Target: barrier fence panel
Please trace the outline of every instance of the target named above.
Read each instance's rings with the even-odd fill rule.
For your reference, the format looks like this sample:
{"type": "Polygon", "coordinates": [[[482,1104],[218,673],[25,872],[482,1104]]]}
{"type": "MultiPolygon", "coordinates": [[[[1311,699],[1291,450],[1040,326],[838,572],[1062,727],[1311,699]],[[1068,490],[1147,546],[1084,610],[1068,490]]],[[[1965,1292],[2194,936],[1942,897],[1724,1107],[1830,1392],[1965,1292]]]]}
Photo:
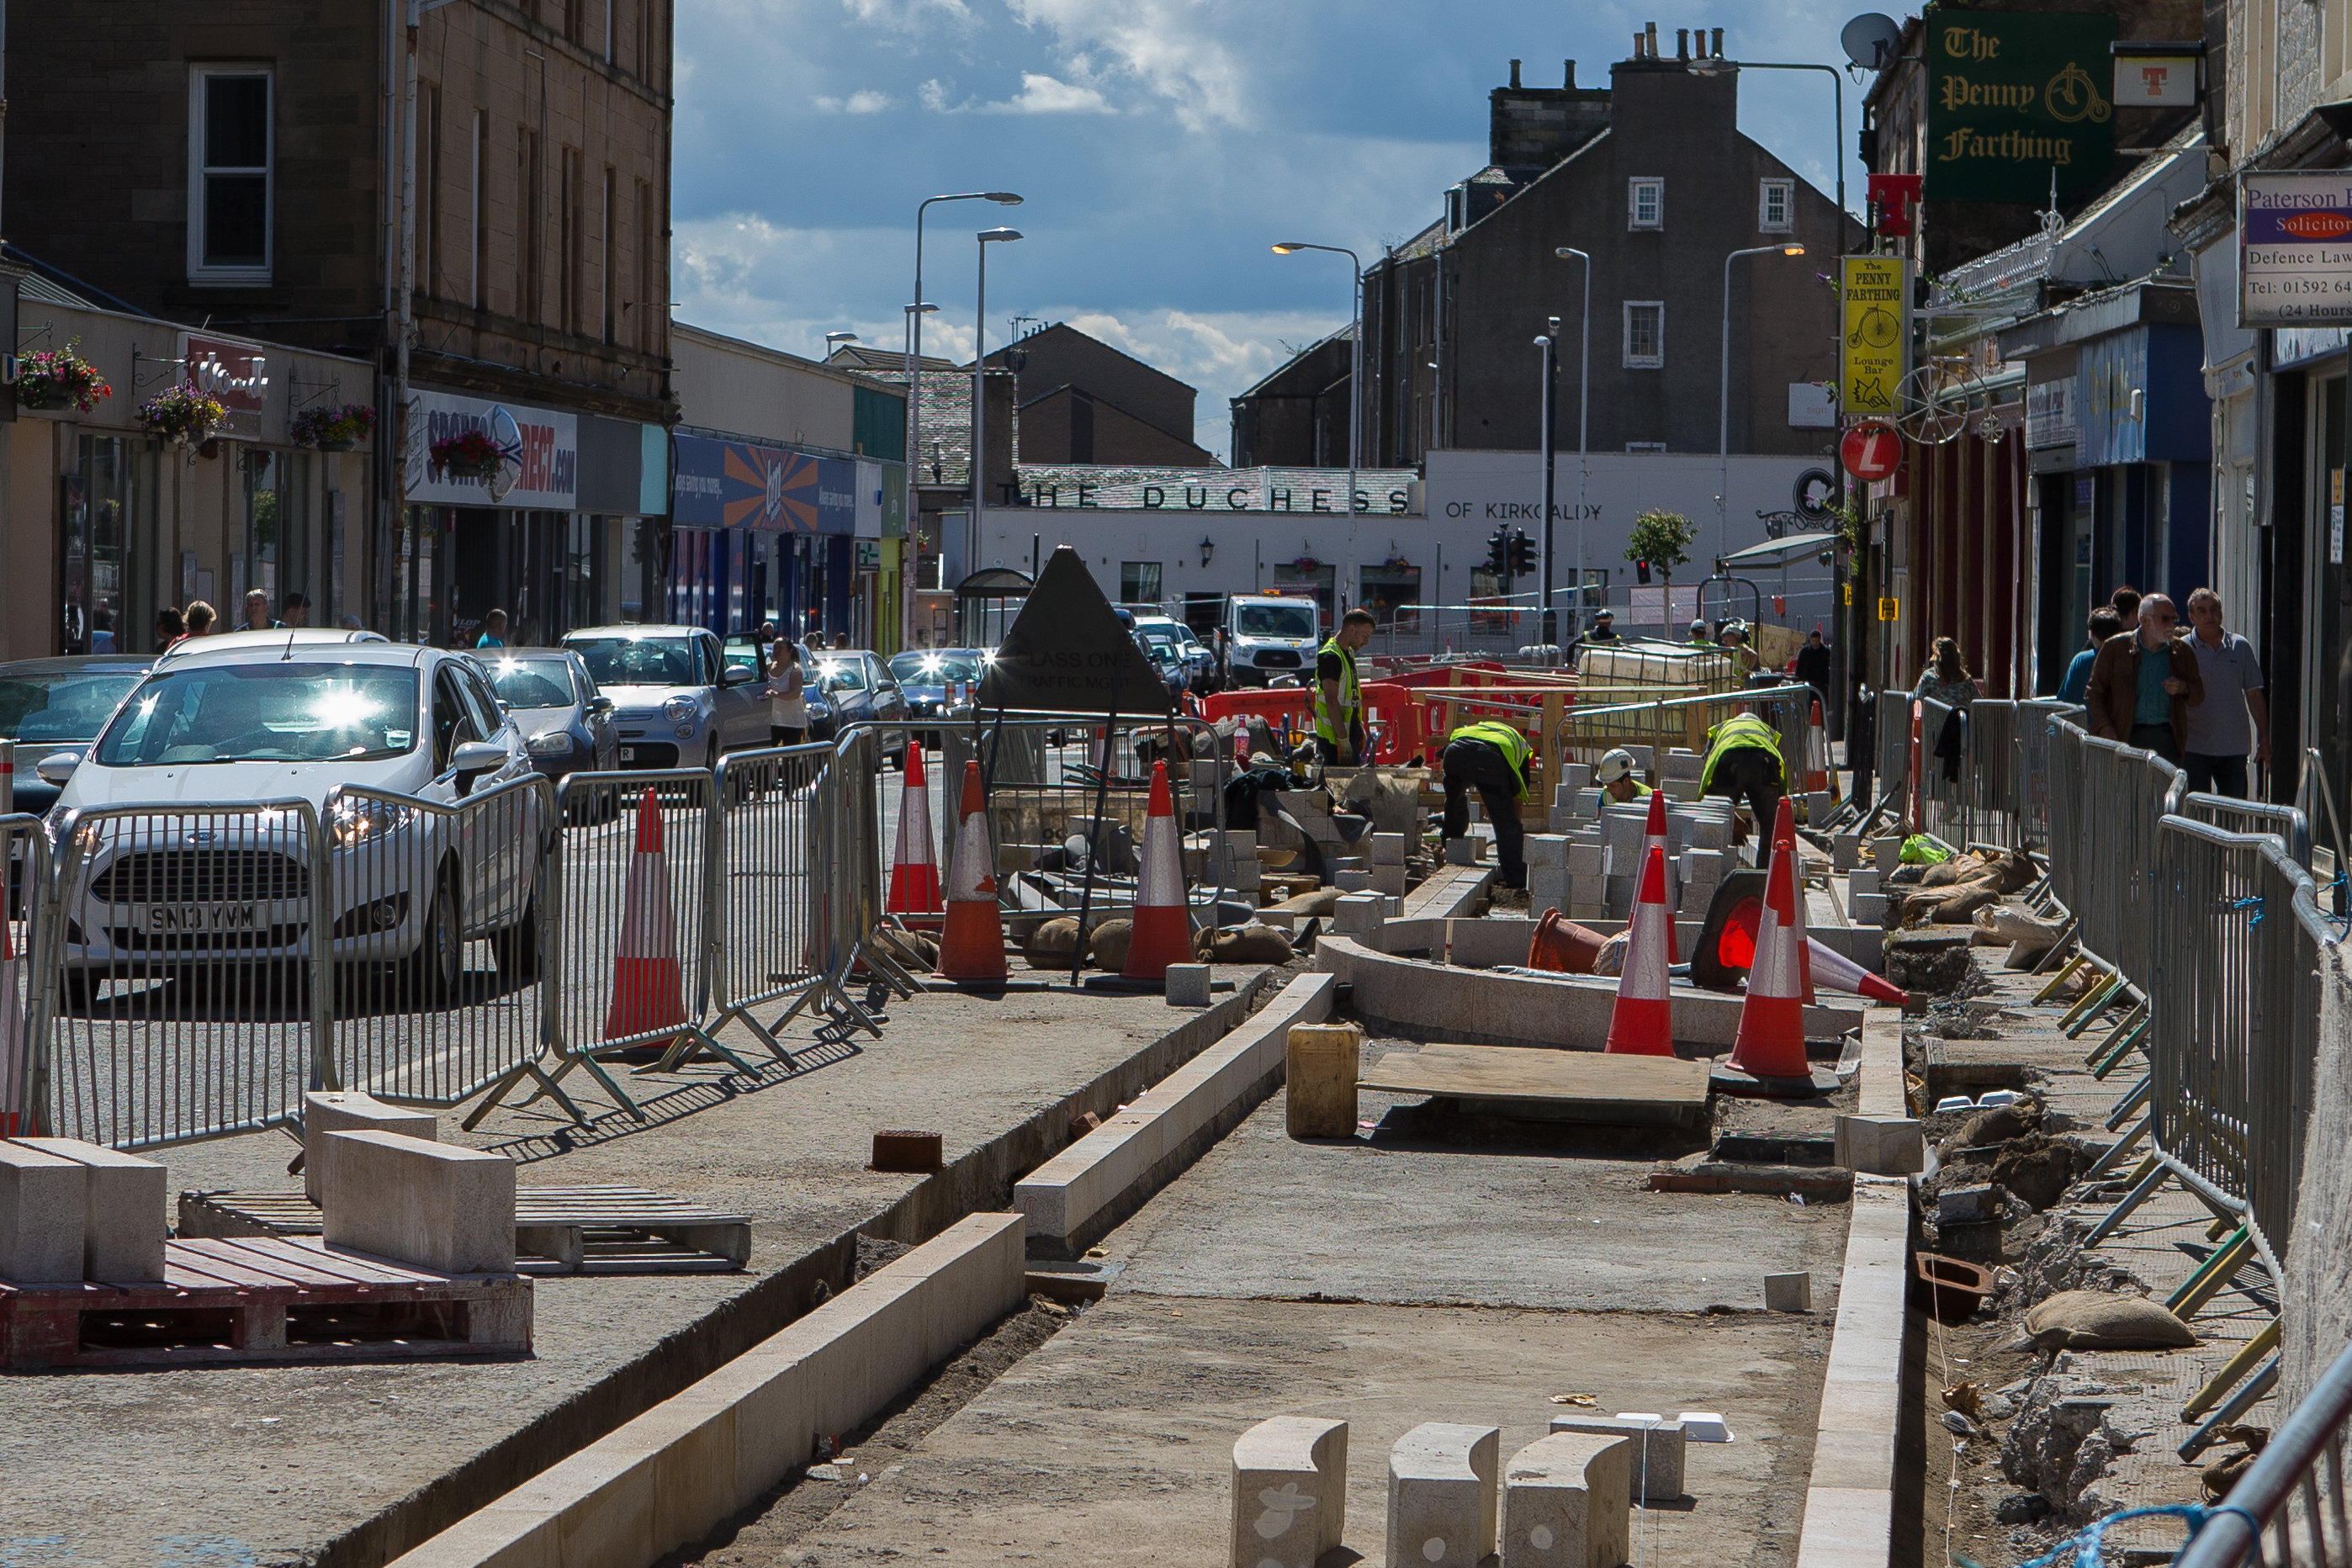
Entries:
{"type": "Polygon", "coordinates": [[[2149,1050],[2154,1074],[2152,1106],[2157,1143],[2222,1192],[2244,1200],[2255,1138],[2257,1062],[2272,1065],[2284,1055],[2267,1037],[2272,1002],[2260,986],[2263,942],[2290,923],[2288,910],[2268,908],[2261,874],[2262,837],[2231,834],[2186,818],[2171,817],[2161,825],[2158,857],[2147,877],[2154,891],[2154,972],[2134,976],[2147,987],[2150,1002],[2149,1050]]]}
{"type": "Polygon", "coordinates": [[[730,753],[719,764],[716,787],[719,814],[713,849],[712,1029],[730,1017],[740,1017],[781,1058],[790,1056],[753,1010],[809,994],[834,969],[830,951],[830,888],[819,886],[835,872],[823,847],[821,801],[835,789],[833,745],[820,744],[730,753]]]}
{"type": "Polygon", "coordinates": [[[2051,816],[2052,790],[2050,752],[2057,720],[2081,712],[2078,706],[2047,699],[2036,699],[2016,703],[2014,798],[2021,838],[2048,853],[2054,870],[2056,856],[2051,816]]]}
{"type": "Polygon", "coordinates": [[[49,845],[37,816],[0,813],[0,866],[5,867],[5,898],[0,898],[0,1138],[47,1129],[47,1118],[25,1119],[22,1112],[36,1101],[30,1098],[38,1053],[45,1054],[47,1034],[39,979],[47,971],[52,923],[47,919],[51,885],[49,845]]]}
{"type": "Polygon", "coordinates": [[[1909,774],[1911,721],[1913,700],[1907,691],[1879,691],[1874,732],[1876,745],[1875,779],[1877,791],[1883,795],[1891,784],[1907,781],[1909,774]]]}
{"type": "Polygon", "coordinates": [[[2179,814],[2238,834],[2269,834],[2277,836],[2282,848],[2294,864],[2307,872],[2311,864],[2311,837],[2308,818],[2299,807],[2200,793],[2184,795],[2179,814]]]}
{"type": "Polygon", "coordinates": [[[446,803],[346,785],[329,797],[325,818],[331,847],[322,919],[331,923],[333,960],[333,1056],[342,1087],[416,1104],[453,1105],[551,1053],[557,1039],[554,906],[559,898],[557,792],[550,780],[532,774],[446,803]]]}
{"type": "Polygon", "coordinates": [[[299,798],[222,809],[131,805],[71,813],[62,825],[42,956],[44,996],[34,1016],[48,1019],[27,1103],[47,1109],[47,1131],[132,1151],[267,1128],[298,1119],[305,1089],[337,1087],[330,1052],[329,990],[318,957],[319,891],[329,884],[327,848],[313,805],[299,798]]]}
{"type": "Polygon", "coordinates": [[[2204,1521],[2176,1559],[2177,1568],[2340,1568],[2352,1559],[2352,1528],[2348,1528],[2346,1492],[2346,1428],[2352,1420],[2352,1348],[2339,1354],[2305,1398],[2289,1414],[2217,1508],[2204,1521]]]}

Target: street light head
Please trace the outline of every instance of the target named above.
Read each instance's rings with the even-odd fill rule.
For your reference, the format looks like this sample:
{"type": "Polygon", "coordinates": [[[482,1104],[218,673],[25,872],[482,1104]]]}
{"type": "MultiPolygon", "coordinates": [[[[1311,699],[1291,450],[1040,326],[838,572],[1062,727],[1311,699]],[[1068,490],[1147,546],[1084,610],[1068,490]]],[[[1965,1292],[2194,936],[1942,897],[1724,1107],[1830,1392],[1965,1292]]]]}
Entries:
{"type": "Polygon", "coordinates": [[[1270,247],[1275,255],[1287,256],[1309,247],[1307,242],[1277,242],[1270,247]]]}
{"type": "Polygon", "coordinates": [[[983,193],[985,199],[1005,205],[1018,205],[1023,204],[1024,199],[1021,195],[1010,192],[991,192],[983,193]]]}
{"type": "Polygon", "coordinates": [[[1791,257],[1800,257],[1805,254],[1805,247],[1800,243],[1790,243],[1780,247],[1782,255],[1791,257]]]}
{"type": "Polygon", "coordinates": [[[1024,237],[1020,231],[1008,227],[1000,227],[990,230],[980,231],[977,237],[982,243],[1016,241],[1024,237]]]}
{"type": "Polygon", "coordinates": [[[1551,340],[1549,336],[1539,335],[1532,339],[1532,345],[1541,349],[1550,347],[1551,340]]]}
{"type": "Polygon", "coordinates": [[[940,308],[936,303],[913,303],[902,307],[903,312],[910,314],[922,314],[936,313],[940,308]]]}
{"type": "Polygon", "coordinates": [[[859,341],[857,333],[846,331],[834,331],[825,334],[825,341],[828,345],[844,342],[854,342],[859,341]]]}

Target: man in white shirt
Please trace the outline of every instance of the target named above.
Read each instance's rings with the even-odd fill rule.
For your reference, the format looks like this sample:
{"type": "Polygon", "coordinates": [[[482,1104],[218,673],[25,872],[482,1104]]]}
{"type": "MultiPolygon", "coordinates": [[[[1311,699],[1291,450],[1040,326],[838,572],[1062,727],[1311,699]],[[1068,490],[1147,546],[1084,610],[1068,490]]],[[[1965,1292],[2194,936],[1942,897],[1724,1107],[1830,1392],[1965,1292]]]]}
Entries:
{"type": "Polygon", "coordinates": [[[2270,753],[2266,704],[2259,660],[2248,639],[2223,627],[2221,601],[2210,588],[2199,587],[2186,602],[2194,633],[2186,640],[2197,658],[2208,700],[2189,708],[2183,763],[2191,792],[2215,793],[2241,799],[2248,798],[2246,759],[2251,750],[2256,762],[2267,764],[2270,753]]]}

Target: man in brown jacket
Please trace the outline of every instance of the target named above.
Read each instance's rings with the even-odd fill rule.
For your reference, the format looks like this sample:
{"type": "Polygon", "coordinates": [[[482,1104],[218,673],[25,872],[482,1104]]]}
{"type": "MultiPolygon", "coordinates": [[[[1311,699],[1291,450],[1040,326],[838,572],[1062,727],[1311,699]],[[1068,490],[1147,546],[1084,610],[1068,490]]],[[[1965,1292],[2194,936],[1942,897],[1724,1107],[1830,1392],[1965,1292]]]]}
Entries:
{"type": "Polygon", "coordinates": [[[2179,767],[2185,753],[2189,707],[2204,700],[2203,680],[2194,651],[2174,636],[2178,616],[2170,599],[2162,594],[2150,594],[2140,601],[2137,628],[2111,637],[2097,649],[2084,698],[2094,735],[2154,752],[2179,767]]]}

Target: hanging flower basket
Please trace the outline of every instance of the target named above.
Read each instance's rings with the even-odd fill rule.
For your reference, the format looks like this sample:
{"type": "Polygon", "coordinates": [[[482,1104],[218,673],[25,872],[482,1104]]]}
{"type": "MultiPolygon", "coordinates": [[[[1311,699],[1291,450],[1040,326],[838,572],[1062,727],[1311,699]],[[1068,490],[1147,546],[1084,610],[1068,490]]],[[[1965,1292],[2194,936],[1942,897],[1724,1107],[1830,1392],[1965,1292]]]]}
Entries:
{"type": "Polygon", "coordinates": [[[1311,574],[1320,569],[1323,563],[1311,555],[1302,555],[1290,563],[1294,569],[1301,573],[1311,574]]]}
{"type": "Polygon", "coordinates": [[[191,384],[184,383],[163,391],[142,404],[138,413],[141,425],[151,434],[180,447],[200,447],[209,440],[228,412],[220,401],[191,384]]]}
{"type": "Polygon", "coordinates": [[[1381,570],[1392,573],[1403,573],[1412,570],[1412,563],[1402,554],[1390,557],[1382,563],[1381,570]]]}
{"type": "Polygon", "coordinates": [[[499,447],[485,431],[469,430],[433,442],[429,453],[431,468],[437,474],[452,479],[488,482],[495,479],[505,458],[499,447]]]}
{"type": "Polygon", "coordinates": [[[19,406],[38,410],[56,410],[71,406],[85,414],[94,411],[98,400],[111,395],[111,387],[77,351],[78,340],[72,340],[63,348],[35,353],[20,357],[16,395],[19,406]]]}
{"type": "Polygon", "coordinates": [[[372,432],[376,417],[374,407],[366,405],[345,404],[339,406],[317,405],[299,411],[289,423],[289,437],[297,445],[313,447],[328,451],[349,451],[372,432]]]}

